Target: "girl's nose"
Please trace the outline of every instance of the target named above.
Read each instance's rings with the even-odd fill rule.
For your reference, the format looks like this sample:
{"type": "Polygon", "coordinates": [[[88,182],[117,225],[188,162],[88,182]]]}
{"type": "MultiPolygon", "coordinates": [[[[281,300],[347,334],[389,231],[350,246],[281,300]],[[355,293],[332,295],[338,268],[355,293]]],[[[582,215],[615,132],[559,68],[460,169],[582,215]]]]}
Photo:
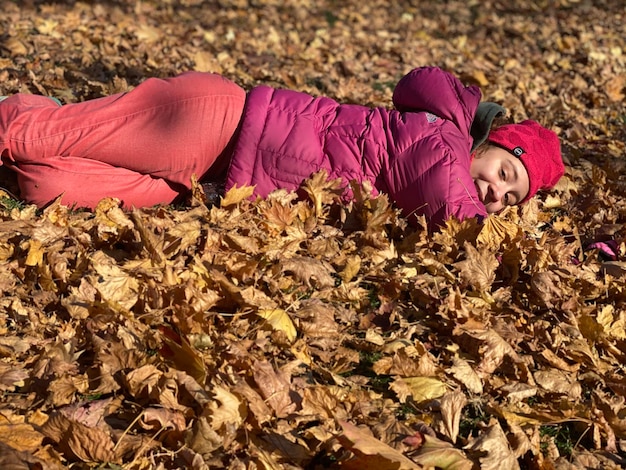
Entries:
{"type": "Polygon", "coordinates": [[[500,202],[502,199],[502,190],[498,185],[491,183],[489,187],[490,198],[492,202],[500,202]]]}

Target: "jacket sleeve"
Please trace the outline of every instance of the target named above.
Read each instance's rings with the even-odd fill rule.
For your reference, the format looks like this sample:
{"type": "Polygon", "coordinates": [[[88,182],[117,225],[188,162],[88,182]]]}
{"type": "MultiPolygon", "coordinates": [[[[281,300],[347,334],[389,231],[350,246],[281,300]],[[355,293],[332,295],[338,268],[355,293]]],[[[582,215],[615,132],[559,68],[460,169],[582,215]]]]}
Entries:
{"type": "Polygon", "coordinates": [[[481,93],[478,87],[474,86],[465,87],[455,76],[436,67],[421,67],[412,70],[399,81],[395,88],[393,95],[393,104],[399,112],[409,112],[424,111],[432,113],[440,117],[455,123],[460,130],[468,129],[471,125],[477,108],[481,98],[481,93]]]}
{"type": "Polygon", "coordinates": [[[397,120],[392,119],[393,125],[391,129],[395,136],[394,147],[384,173],[387,192],[401,210],[410,223],[414,224],[419,216],[424,215],[433,229],[444,224],[445,220],[452,216],[462,219],[487,215],[484,206],[480,201],[472,178],[469,171],[470,159],[468,143],[455,126],[447,121],[440,120],[428,124],[432,127],[428,135],[422,135],[417,139],[410,131],[418,127],[418,122],[425,119],[423,115],[414,113],[406,113],[397,120]]]}

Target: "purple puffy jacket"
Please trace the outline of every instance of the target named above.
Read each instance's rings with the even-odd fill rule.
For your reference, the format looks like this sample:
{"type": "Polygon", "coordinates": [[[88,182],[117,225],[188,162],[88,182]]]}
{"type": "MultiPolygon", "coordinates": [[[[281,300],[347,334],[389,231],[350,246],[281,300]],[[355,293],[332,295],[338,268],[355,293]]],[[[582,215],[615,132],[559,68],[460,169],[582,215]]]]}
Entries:
{"type": "Polygon", "coordinates": [[[226,190],[235,185],[256,185],[255,194],[263,196],[278,188],[294,190],[314,172],[326,168],[331,178],[341,177],[345,180],[370,181],[377,191],[386,193],[412,222],[416,220],[413,215],[425,215],[434,229],[452,215],[460,219],[477,216],[486,216],[485,208],[479,200],[473,181],[469,173],[471,144],[470,127],[480,100],[480,90],[476,87],[466,87],[452,75],[434,67],[416,68],[400,80],[394,91],[393,100],[396,110],[338,103],[326,97],[315,98],[305,93],[259,86],[249,92],[227,177],[226,190]]]}

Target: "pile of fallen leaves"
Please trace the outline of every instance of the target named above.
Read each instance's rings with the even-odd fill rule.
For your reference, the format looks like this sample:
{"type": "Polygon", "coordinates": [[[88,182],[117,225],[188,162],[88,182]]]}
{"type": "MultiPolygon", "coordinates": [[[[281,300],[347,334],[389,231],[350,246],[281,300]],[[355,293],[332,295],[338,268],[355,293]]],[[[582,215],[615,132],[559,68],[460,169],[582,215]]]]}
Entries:
{"type": "Polygon", "coordinates": [[[134,1],[52,2],[0,0],[0,93],[30,92],[56,96],[68,103],[128,89],[148,76],[165,76],[189,69],[218,71],[247,87],[262,82],[364,104],[388,106],[394,83],[414,65],[439,65],[482,87],[486,99],[504,104],[513,119],[533,118],[558,130],[569,169],[554,192],[480,223],[451,221],[437,234],[408,227],[384,196],[372,198],[367,187],[354,186],[355,201],[343,205],[338,184],[319,173],[304,183],[301,199],[280,190],[264,200],[250,201],[250,187],[231,190],[218,207],[205,204],[200,186],[186,207],[158,207],[123,211],[116,199],[104,199],[93,212],[79,211],[55,203],[42,211],[18,202],[6,191],[0,201],[0,468],[56,468],[409,469],[622,468],[626,461],[626,234],[624,95],[626,60],[623,1],[607,1],[599,8],[584,0],[447,2],[357,1],[134,1]],[[587,247],[591,241],[613,244],[616,260],[587,247]]]}

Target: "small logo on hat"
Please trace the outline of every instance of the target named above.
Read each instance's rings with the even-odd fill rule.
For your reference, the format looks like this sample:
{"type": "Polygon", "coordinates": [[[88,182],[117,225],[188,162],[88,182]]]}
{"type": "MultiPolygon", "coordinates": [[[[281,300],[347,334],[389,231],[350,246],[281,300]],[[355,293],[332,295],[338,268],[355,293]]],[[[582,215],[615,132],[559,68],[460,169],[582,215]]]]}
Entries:
{"type": "Polygon", "coordinates": [[[512,151],[513,154],[518,157],[521,157],[525,152],[523,148],[518,146],[518,147],[513,148],[512,151]]]}

